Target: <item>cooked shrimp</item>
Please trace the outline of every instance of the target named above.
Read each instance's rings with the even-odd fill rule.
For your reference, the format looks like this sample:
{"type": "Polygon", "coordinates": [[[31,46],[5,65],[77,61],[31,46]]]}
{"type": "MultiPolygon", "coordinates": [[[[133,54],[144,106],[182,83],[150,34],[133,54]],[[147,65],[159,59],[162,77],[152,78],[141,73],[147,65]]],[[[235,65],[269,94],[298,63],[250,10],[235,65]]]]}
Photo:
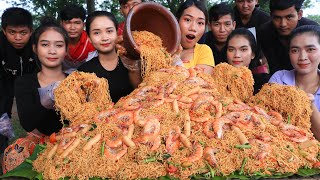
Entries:
{"type": "Polygon", "coordinates": [[[257,106],[254,106],[254,108],[255,112],[256,112],[261,115],[265,117],[266,119],[270,119],[270,117],[265,110],[257,106]]]}
{"type": "Polygon", "coordinates": [[[193,100],[191,101],[195,101],[199,96],[199,94],[194,94],[187,96],[193,100]]]}
{"type": "Polygon", "coordinates": [[[286,135],[288,136],[288,139],[294,142],[295,142],[299,143],[304,142],[308,140],[307,133],[295,126],[290,124],[280,124],[281,131],[286,135]]]}
{"type": "Polygon", "coordinates": [[[255,134],[255,137],[260,140],[266,142],[271,142],[272,140],[271,136],[264,134],[255,134]]]}
{"type": "Polygon", "coordinates": [[[172,103],[173,111],[177,114],[179,114],[179,109],[178,104],[176,98],[172,103]]]}
{"type": "Polygon", "coordinates": [[[191,89],[184,94],[184,96],[189,96],[195,94],[197,94],[199,92],[200,88],[199,86],[194,87],[196,88],[191,89]]]}
{"type": "Polygon", "coordinates": [[[270,123],[276,126],[277,126],[281,125],[279,124],[283,122],[283,118],[281,114],[275,111],[271,111],[267,114],[270,116],[270,123]]]}
{"type": "Polygon", "coordinates": [[[141,118],[140,113],[142,109],[140,108],[134,112],[133,116],[133,120],[135,124],[141,127],[142,127],[146,124],[147,120],[147,118],[142,117],[141,118]]]}
{"type": "Polygon", "coordinates": [[[157,136],[154,141],[152,146],[150,150],[152,151],[156,151],[160,146],[161,144],[161,140],[160,136],[157,136]]]}
{"type": "Polygon", "coordinates": [[[213,126],[215,120],[211,120],[204,123],[203,133],[207,136],[207,137],[211,139],[215,137],[216,133],[215,135],[214,126],[214,124],[213,126]]]}
{"type": "Polygon", "coordinates": [[[151,117],[146,123],[143,129],[143,134],[148,135],[152,135],[156,136],[159,135],[160,131],[160,123],[158,119],[154,117],[151,117]]]}
{"type": "Polygon", "coordinates": [[[194,68],[190,68],[188,69],[189,73],[189,78],[191,78],[196,77],[197,73],[197,72],[194,68]]]}
{"type": "Polygon", "coordinates": [[[105,139],[106,145],[112,148],[118,147],[122,145],[123,143],[122,138],[122,134],[118,133],[113,133],[112,136],[105,139]]]}
{"type": "Polygon", "coordinates": [[[259,150],[259,151],[255,156],[256,159],[260,160],[264,160],[266,156],[272,152],[271,146],[268,144],[260,140],[256,139],[255,139],[251,141],[251,143],[256,144],[259,150]]]}
{"type": "Polygon", "coordinates": [[[231,129],[235,131],[237,134],[239,138],[239,140],[241,144],[245,144],[249,143],[248,139],[247,138],[238,127],[232,126],[231,129]]]}
{"type": "Polygon", "coordinates": [[[169,154],[173,154],[175,150],[176,151],[179,147],[179,142],[180,142],[178,138],[180,137],[181,131],[179,127],[178,126],[174,126],[169,132],[169,134],[166,140],[166,149],[169,154]]]}
{"type": "Polygon", "coordinates": [[[191,120],[195,122],[202,123],[209,121],[212,117],[208,114],[207,114],[203,116],[198,117],[195,115],[193,114],[195,113],[190,112],[191,117],[190,115],[191,120]]]}
{"type": "Polygon", "coordinates": [[[186,104],[191,103],[194,101],[190,98],[191,97],[181,96],[178,98],[178,102],[179,101],[183,103],[188,103],[186,104]]]}
{"type": "Polygon", "coordinates": [[[266,127],[265,123],[261,121],[258,117],[255,116],[257,115],[252,114],[251,113],[250,118],[255,125],[262,129],[265,129],[266,127]]]}
{"type": "Polygon", "coordinates": [[[170,94],[175,90],[178,84],[178,82],[174,81],[170,81],[168,82],[164,85],[165,91],[165,93],[169,95],[170,94]]]}
{"type": "Polygon", "coordinates": [[[180,140],[184,146],[190,149],[192,148],[192,145],[190,141],[186,135],[181,133],[179,137],[180,139],[180,140]]]}
{"type": "Polygon", "coordinates": [[[189,104],[181,102],[178,101],[177,103],[179,108],[184,109],[191,109],[189,108],[193,105],[191,103],[187,103],[189,104]]]}
{"type": "Polygon", "coordinates": [[[216,118],[220,118],[222,115],[223,109],[222,108],[222,104],[220,102],[216,101],[211,101],[211,103],[216,109],[215,116],[216,118]]]}
{"type": "Polygon", "coordinates": [[[238,99],[234,99],[233,103],[229,104],[227,107],[228,110],[231,111],[239,111],[250,110],[251,108],[251,107],[247,105],[240,100],[238,99]]]}
{"type": "Polygon", "coordinates": [[[135,124],[131,124],[128,129],[127,136],[130,140],[131,139],[133,135],[135,126],[133,125],[135,124]]]}
{"type": "Polygon", "coordinates": [[[132,123],[133,125],[133,112],[131,111],[122,111],[124,112],[119,112],[119,113],[115,115],[116,120],[119,121],[121,126],[127,127],[131,125],[132,123]]]}
{"type": "Polygon", "coordinates": [[[105,147],[105,149],[104,153],[107,158],[113,160],[118,160],[124,155],[127,153],[127,147],[126,145],[122,145],[122,146],[116,148],[112,148],[108,146],[105,147]]]}
{"type": "Polygon", "coordinates": [[[182,161],[193,162],[197,161],[201,159],[203,155],[203,148],[199,142],[194,142],[193,147],[193,153],[188,157],[183,159],[182,161]]]}
{"type": "Polygon", "coordinates": [[[136,96],[141,96],[143,97],[148,96],[152,94],[154,95],[159,93],[159,89],[157,87],[151,86],[145,86],[141,88],[140,89],[136,94],[136,96]]]}
{"type": "Polygon", "coordinates": [[[213,122],[213,129],[218,139],[221,139],[223,135],[223,126],[226,124],[228,124],[232,122],[228,119],[224,118],[217,118],[219,119],[215,119],[213,122]]]}
{"type": "Polygon", "coordinates": [[[218,151],[215,148],[211,147],[206,147],[204,150],[203,154],[204,158],[209,164],[210,166],[215,167],[218,165],[218,161],[216,160],[215,153],[218,151]]]}
{"type": "Polygon", "coordinates": [[[141,103],[142,99],[141,97],[127,97],[124,102],[123,104],[123,108],[127,109],[128,110],[133,110],[137,109],[141,106],[140,101],[141,103]]]}
{"type": "Polygon", "coordinates": [[[230,120],[234,123],[236,123],[238,121],[244,120],[245,118],[244,113],[240,112],[231,112],[226,115],[224,117],[230,120]]]}
{"type": "Polygon", "coordinates": [[[193,121],[200,122],[205,122],[209,120],[212,116],[214,113],[215,115],[215,117],[221,117],[222,113],[222,105],[220,102],[214,101],[212,96],[199,96],[199,97],[192,105],[190,109],[191,120],[193,121]],[[208,111],[209,109],[209,112],[205,114],[203,114],[204,110],[208,111]],[[216,110],[214,112],[210,111],[212,110],[216,110]],[[212,108],[212,106],[214,107],[216,108],[212,108]]]}
{"type": "Polygon", "coordinates": [[[190,85],[194,87],[196,86],[201,87],[205,87],[207,84],[208,83],[201,78],[199,77],[191,77],[184,81],[184,84],[190,85]]]}
{"type": "Polygon", "coordinates": [[[117,109],[110,109],[108,110],[102,111],[95,116],[94,119],[95,122],[109,122],[109,118],[114,115],[118,113],[120,111],[117,109]]]}

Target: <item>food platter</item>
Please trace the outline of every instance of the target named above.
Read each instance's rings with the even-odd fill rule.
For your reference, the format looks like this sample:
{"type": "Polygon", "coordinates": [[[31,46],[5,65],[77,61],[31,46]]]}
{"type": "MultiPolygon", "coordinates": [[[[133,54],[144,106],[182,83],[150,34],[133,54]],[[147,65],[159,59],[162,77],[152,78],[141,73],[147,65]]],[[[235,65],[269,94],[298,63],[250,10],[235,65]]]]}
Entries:
{"type": "MultiPolygon", "coordinates": [[[[50,138],[45,147],[37,146],[37,152],[21,165],[23,169],[33,173],[31,178],[57,179],[67,177],[82,179],[96,178],[127,179],[147,178],[152,179],[226,179],[230,178],[241,179],[280,178],[294,175],[309,176],[319,174],[319,142],[314,138],[310,128],[310,120],[301,117],[310,117],[310,103],[305,93],[293,87],[274,85],[266,85],[257,96],[250,96],[251,88],[247,88],[248,92],[228,94],[224,89],[223,83],[228,77],[230,82],[239,82],[249,70],[230,67],[223,64],[215,67],[213,74],[220,74],[219,78],[205,74],[196,68],[187,69],[180,67],[170,67],[152,72],[147,76],[137,89],[112,106],[106,105],[106,109],[99,109],[99,113],[82,121],[78,118],[71,120],[71,125],[65,128],[50,138]],[[300,107],[288,108],[285,113],[280,105],[276,107],[262,98],[280,92],[277,88],[283,88],[287,93],[281,96],[288,101],[292,97],[297,104],[304,107],[302,113],[298,111],[300,107]],[[32,166],[27,164],[31,159],[34,169],[40,173],[32,171],[32,166]]],[[[12,176],[21,171],[21,166],[4,176],[12,176]]],[[[252,86],[254,81],[247,77],[244,86],[252,86]]],[[[276,98],[278,104],[288,105],[281,102],[283,98],[276,98]]]]}

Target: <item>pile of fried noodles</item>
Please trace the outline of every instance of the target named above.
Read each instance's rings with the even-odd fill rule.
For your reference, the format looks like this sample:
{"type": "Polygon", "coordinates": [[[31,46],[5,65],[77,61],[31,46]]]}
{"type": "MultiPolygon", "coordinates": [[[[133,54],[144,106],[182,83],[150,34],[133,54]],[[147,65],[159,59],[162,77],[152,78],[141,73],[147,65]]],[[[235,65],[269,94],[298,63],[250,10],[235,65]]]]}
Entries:
{"type": "MultiPolygon", "coordinates": [[[[254,98],[250,104],[246,104],[237,96],[226,96],[226,91],[221,92],[223,82],[217,83],[217,77],[204,74],[198,68],[170,67],[151,72],[138,87],[129,95],[121,99],[114,106],[95,114],[94,118],[79,119],[55,135],[56,138],[47,143],[47,149],[42,152],[34,162],[33,166],[36,171],[43,172],[44,179],[58,179],[64,177],[70,177],[74,179],[88,179],[92,177],[119,179],[155,178],[168,175],[181,179],[190,179],[191,175],[215,172],[215,176],[225,176],[237,171],[249,176],[259,173],[265,175],[295,173],[302,167],[314,167],[318,164],[319,142],[314,138],[310,128],[310,102],[301,99],[305,98],[304,92],[289,87],[268,85],[254,98]],[[285,100],[296,100],[300,103],[287,104],[288,110],[282,106],[277,106],[274,102],[285,102],[285,100]],[[294,111],[303,112],[304,119],[298,117],[294,111]],[[279,94],[282,88],[287,92],[278,97],[270,98],[279,94]],[[287,114],[290,114],[292,119],[288,124],[287,114]]],[[[70,85],[62,82],[61,86],[70,87],[74,97],[81,93],[77,84],[70,85]]],[[[241,71],[233,71],[231,75],[241,79],[245,72],[241,71]]],[[[58,108],[63,111],[63,105],[59,102],[58,108]]],[[[90,88],[97,78],[92,78],[90,88]]],[[[82,99],[67,99],[72,102],[82,99]]],[[[69,84],[79,82],[67,80],[69,84]]],[[[225,82],[234,83],[233,79],[225,82]]]]}

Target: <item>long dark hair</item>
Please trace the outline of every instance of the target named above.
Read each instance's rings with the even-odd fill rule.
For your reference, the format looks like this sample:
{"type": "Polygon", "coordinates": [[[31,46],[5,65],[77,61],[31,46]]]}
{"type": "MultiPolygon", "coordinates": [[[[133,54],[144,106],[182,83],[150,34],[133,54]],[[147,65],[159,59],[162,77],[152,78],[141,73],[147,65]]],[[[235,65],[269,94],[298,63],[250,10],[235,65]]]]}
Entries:
{"type": "Polygon", "coordinates": [[[232,32],[228,37],[226,43],[227,48],[229,43],[229,42],[233,37],[237,36],[241,36],[245,38],[249,41],[249,45],[250,45],[252,51],[255,55],[254,59],[252,59],[249,65],[249,69],[252,69],[260,65],[260,61],[259,60],[260,56],[260,52],[257,45],[256,40],[254,36],[248,29],[244,28],[239,28],[232,31],[232,32]]]}
{"type": "Polygon", "coordinates": [[[292,39],[297,36],[305,33],[309,33],[313,35],[318,38],[318,42],[320,45],[320,26],[314,25],[305,25],[301,26],[293,30],[291,34],[289,40],[290,38],[290,43],[292,39]]]}
{"type": "Polygon", "coordinates": [[[42,24],[34,31],[33,36],[33,45],[37,46],[39,39],[40,36],[45,32],[50,29],[54,30],[62,35],[64,39],[66,46],[66,51],[68,47],[69,39],[68,34],[66,30],[60,26],[61,25],[57,23],[54,18],[45,16],[45,17],[42,18],[40,22],[42,24]]]}
{"type": "Polygon", "coordinates": [[[205,22],[207,25],[208,21],[208,12],[205,6],[201,1],[197,0],[186,0],[185,2],[180,5],[176,13],[176,17],[178,21],[181,17],[185,9],[186,9],[194,5],[195,6],[201,11],[204,13],[205,17],[205,22]]]}

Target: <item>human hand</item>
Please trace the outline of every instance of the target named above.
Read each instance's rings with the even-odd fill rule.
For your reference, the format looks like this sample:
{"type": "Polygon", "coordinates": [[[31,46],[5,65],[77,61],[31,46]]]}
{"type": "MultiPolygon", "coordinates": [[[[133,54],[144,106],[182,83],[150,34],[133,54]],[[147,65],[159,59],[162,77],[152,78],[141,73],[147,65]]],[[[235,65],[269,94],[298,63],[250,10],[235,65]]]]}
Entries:
{"type": "Polygon", "coordinates": [[[116,40],[116,48],[119,55],[120,56],[124,56],[128,53],[127,52],[124,46],[123,45],[123,36],[121,35],[119,35],[116,40]]]}
{"type": "Polygon", "coordinates": [[[180,44],[176,52],[172,55],[173,61],[172,65],[181,66],[183,66],[183,63],[181,59],[181,53],[183,49],[181,45],[182,44],[180,44]]]}
{"type": "Polygon", "coordinates": [[[41,105],[48,109],[53,109],[55,97],[54,99],[54,90],[59,86],[60,82],[61,81],[57,81],[45,87],[39,88],[38,89],[39,94],[40,98],[41,105]]]}
{"type": "Polygon", "coordinates": [[[130,71],[140,71],[141,67],[141,60],[133,60],[125,56],[120,56],[120,58],[124,66],[130,71]]]}
{"type": "Polygon", "coordinates": [[[315,98],[313,94],[307,93],[307,95],[310,101],[313,102],[314,102],[315,98]]]}
{"type": "Polygon", "coordinates": [[[14,132],[12,125],[10,121],[10,119],[7,113],[5,113],[1,115],[0,120],[0,134],[1,134],[9,138],[10,139],[14,137],[15,137],[14,132]]]}

